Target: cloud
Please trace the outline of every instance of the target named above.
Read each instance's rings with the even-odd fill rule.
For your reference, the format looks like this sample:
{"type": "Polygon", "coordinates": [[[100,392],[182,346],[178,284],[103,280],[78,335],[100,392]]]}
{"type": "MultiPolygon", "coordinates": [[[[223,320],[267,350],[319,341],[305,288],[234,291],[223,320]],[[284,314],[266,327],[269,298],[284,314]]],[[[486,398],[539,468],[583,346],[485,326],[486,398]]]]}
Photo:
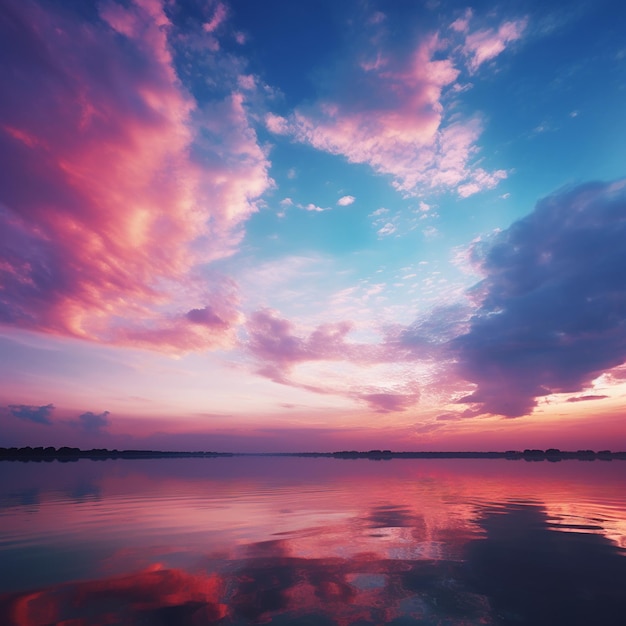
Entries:
{"type": "Polygon", "coordinates": [[[452,421],[452,422],[461,420],[462,419],[461,415],[457,413],[452,413],[450,412],[448,413],[441,414],[436,417],[437,422],[438,421],[452,421]]]}
{"type": "MultiPolygon", "coordinates": [[[[259,311],[248,320],[249,351],[261,363],[259,373],[279,383],[323,393],[340,395],[368,404],[373,410],[402,411],[419,400],[421,390],[468,406],[437,421],[450,421],[488,414],[516,417],[531,414],[541,397],[562,393],[573,394],[589,389],[596,377],[626,364],[626,224],[626,180],[609,183],[590,183],[558,192],[538,202],[533,212],[503,231],[495,231],[488,239],[475,239],[467,258],[484,277],[468,291],[470,301],[436,308],[408,327],[398,326],[387,330],[381,342],[364,344],[349,342],[351,323],[321,325],[309,333],[298,333],[293,324],[270,311],[259,311]],[[420,386],[405,375],[402,383],[386,389],[382,381],[368,387],[366,375],[355,385],[356,375],[335,378],[330,382],[300,383],[294,370],[298,365],[318,361],[331,361],[376,371],[381,364],[418,364],[420,386]]],[[[599,400],[604,396],[583,393],[568,402],[599,400]]],[[[376,285],[373,294],[379,293],[384,286],[376,285]]]]}
{"type": "MultiPolygon", "coordinates": [[[[273,133],[281,135],[289,133],[289,125],[287,119],[281,116],[275,115],[271,113],[268,113],[265,118],[265,123],[268,130],[273,133]]],[[[288,176],[289,178],[293,178],[292,176],[288,176]]]]}
{"type": "Polygon", "coordinates": [[[450,24],[450,28],[456,32],[465,33],[469,32],[469,24],[473,14],[473,12],[469,7],[465,12],[463,16],[458,18],[450,24]]]}
{"type": "Polygon", "coordinates": [[[50,425],[52,423],[50,416],[55,407],[51,404],[39,406],[26,405],[22,404],[10,405],[8,407],[11,414],[19,419],[34,422],[34,423],[50,425]]]}
{"type": "Polygon", "coordinates": [[[291,206],[295,206],[300,209],[310,212],[322,212],[330,210],[330,207],[321,207],[313,203],[303,204],[299,203],[295,204],[291,197],[286,197],[279,203],[282,208],[281,212],[278,214],[283,217],[287,208],[291,206]]]}
{"type": "MultiPolygon", "coordinates": [[[[56,12],[53,6],[7,0],[8,20],[1,22],[0,83],[6,96],[0,101],[0,154],[11,155],[0,167],[0,284],[0,323],[56,334],[167,351],[198,350],[223,346],[232,341],[233,330],[223,325],[198,325],[185,312],[202,307],[220,308],[213,299],[223,293],[219,280],[208,288],[197,278],[197,266],[232,253],[243,235],[238,227],[256,210],[259,197],[273,184],[268,175],[269,163],[249,122],[243,96],[235,90],[199,106],[182,84],[172,57],[170,35],[176,35],[160,1],[103,2],[96,20],[88,23],[66,10],[56,12]]],[[[224,308],[231,308],[236,300],[228,291],[224,308]]],[[[236,322],[236,315],[221,318],[236,322]]]]}
{"type": "Polygon", "coordinates": [[[379,24],[385,21],[386,19],[386,15],[379,11],[377,11],[373,13],[369,19],[370,24],[379,24]]]}
{"type": "Polygon", "coordinates": [[[371,409],[379,413],[402,412],[419,402],[420,394],[417,388],[411,393],[397,393],[379,392],[369,393],[365,392],[354,394],[357,399],[365,401],[371,409]]]}
{"type": "Polygon", "coordinates": [[[88,411],[80,415],[75,423],[78,426],[86,433],[98,433],[105,429],[109,426],[110,421],[108,417],[110,413],[108,410],[98,414],[88,411]]]}
{"type": "Polygon", "coordinates": [[[459,303],[442,306],[438,306],[419,318],[409,326],[399,329],[395,336],[389,335],[387,340],[396,352],[396,358],[401,358],[409,360],[418,360],[433,359],[440,362],[447,357],[447,345],[468,330],[472,310],[467,305],[459,303]]]}
{"type": "MultiPolygon", "coordinates": [[[[278,135],[286,135],[323,151],[344,156],[349,162],[367,164],[377,173],[391,176],[394,187],[405,195],[417,195],[422,192],[457,191],[462,198],[494,186],[507,175],[503,169],[490,172],[477,165],[478,140],[482,132],[482,122],[478,116],[461,117],[448,115],[446,93],[456,87],[461,70],[454,65],[458,50],[451,41],[437,33],[429,33],[408,53],[395,53],[381,48],[376,50],[377,63],[363,63],[358,54],[348,74],[345,69],[336,71],[340,76],[329,96],[311,105],[299,107],[289,118],[270,114],[266,118],[266,127],[278,135]]],[[[482,48],[471,40],[468,48],[475,57],[485,60],[487,42],[482,48]]],[[[503,27],[500,36],[508,41],[513,37],[512,29],[503,27]]]]}
{"type": "Polygon", "coordinates": [[[556,193],[540,201],[533,212],[486,242],[478,242],[474,249],[474,258],[485,278],[472,289],[478,308],[469,323],[469,330],[448,343],[459,377],[475,385],[475,390],[460,401],[474,404],[477,411],[513,417],[529,414],[537,404],[537,398],[555,393],[570,393],[582,391],[602,372],[621,365],[626,361],[626,223],[626,180],[610,183],[590,183],[556,193]]]}
{"type": "Polygon", "coordinates": [[[481,191],[495,188],[501,180],[504,180],[508,174],[505,170],[496,170],[492,172],[488,172],[481,168],[477,168],[474,172],[472,180],[458,186],[457,192],[460,197],[466,198],[481,191]]]}
{"type": "Polygon", "coordinates": [[[464,54],[468,57],[468,68],[472,74],[485,62],[493,59],[504,51],[509,43],[519,40],[522,36],[527,26],[527,18],[517,20],[507,21],[503,23],[496,29],[485,29],[477,31],[467,35],[462,49],[464,54]]]}
{"type": "Polygon", "coordinates": [[[386,386],[380,383],[368,384],[365,375],[357,381],[347,376],[325,376],[321,382],[301,382],[297,376],[292,376],[297,365],[318,362],[335,362],[356,366],[363,374],[363,369],[382,363],[394,362],[410,353],[406,349],[400,357],[397,346],[386,342],[378,344],[368,344],[347,341],[354,324],[348,321],[321,324],[308,334],[298,334],[293,324],[273,311],[265,309],[251,314],[246,325],[248,335],[247,350],[258,363],[257,373],[277,383],[305,390],[313,393],[340,396],[368,405],[374,411],[383,413],[404,411],[417,402],[420,396],[419,385],[413,380],[394,380],[392,385],[386,386]]]}
{"type": "Polygon", "coordinates": [[[342,206],[348,206],[354,203],[356,199],[355,197],[350,195],[347,195],[342,197],[337,201],[337,205],[342,206]]]}
{"type": "Polygon", "coordinates": [[[294,334],[293,324],[285,319],[279,318],[275,312],[265,309],[253,313],[249,318],[246,325],[249,336],[247,347],[251,353],[265,363],[271,363],[272,371],[284,373],[289,371],[292,366],[300,362],[320,360],[342,360],[350,355],[355,356],[362,349],[354,344],[348,344],[345,340],[353,325],[349,321],[319,325],[308,337],[299,337],[294,334]]]}
{"type": "Polygon", "coordinates": [[[396,227],[393,223],[389,222],[387,222],[382,227],[377,230],[377,234],[382,238],[383,237],[388,236],[396,232],[396,227]]]}
{"type": "Polygon", "coordinates": [[[208,33],[212,33],[217,30],[222,23],[226,20],[227,16],[227,10],[224,4],[218,2],[215,8],[213,15],[209,21],[203,24],[204,31],[208,33]]]}
{"type": "Polygon", "coordinates": [[[579,396],[568,398],[567,402],[577,402],[588,401],[601,400],[610,397],[606,395],[582,395],[584,396],[579,396]]]}
{"type": "Polygon", "coordinates": [[[245,90],[253,90],[256,85],[256,78],[252,75],[240,75],[237,80],[238,85],[245,90]]]}
{"type": "Polygon", "coordinates": [[[230,326],[229,322],[221,317],[214,308],[210,306],[207,306],[201,309],[193,309],[187,312],[186,318],[193,323],[209,327],[220,327],[222,328],[230,326]]]}

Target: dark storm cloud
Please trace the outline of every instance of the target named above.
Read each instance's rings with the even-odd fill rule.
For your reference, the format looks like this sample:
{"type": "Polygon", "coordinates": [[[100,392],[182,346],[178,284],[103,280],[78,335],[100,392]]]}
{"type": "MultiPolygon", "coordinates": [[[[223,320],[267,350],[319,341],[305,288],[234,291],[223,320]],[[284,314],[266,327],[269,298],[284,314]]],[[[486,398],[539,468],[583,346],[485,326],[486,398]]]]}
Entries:
{"type": "Polygon", "coordinates": [[[51,423],[50,416],[55,407],[53,404],[38,406],[19,404],[8,405],[9,410],[12,415],[22,420],[30,421],[36,423],[50,425],[51,423]]]}
{"type": "Polygon", "coordinates": [[[456,360],[457,375],[477,386],[472,394],[463,398],[461,402],[477,404],[477,411],[513,417],[529,414],[537,403],[537,398],[556,392],[578,392],[600,373],[626,361],[626,180],[613,183],[590,183],[557,193],[540,201],[533,212],[474,251],[485,277],[472,291],[480,300],[479,308],[471,319],[468,332],[452,340],[449,345],[456,360]]]}

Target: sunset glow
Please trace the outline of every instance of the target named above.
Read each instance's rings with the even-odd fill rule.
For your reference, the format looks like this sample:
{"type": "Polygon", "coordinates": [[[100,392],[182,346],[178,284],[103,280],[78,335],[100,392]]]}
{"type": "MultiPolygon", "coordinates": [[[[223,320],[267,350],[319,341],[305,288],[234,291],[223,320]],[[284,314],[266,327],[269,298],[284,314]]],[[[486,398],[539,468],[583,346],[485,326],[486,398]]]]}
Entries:
{"type": "Polygon", "coordinates": [[[616,0],[589,3],[518,1],[506,3],[204,0],[3,0],[0,19],[0,446],[62,446],[259,452],[391,449],[395,450],[626,449],[626,122],[626,6],[616,0]]]}

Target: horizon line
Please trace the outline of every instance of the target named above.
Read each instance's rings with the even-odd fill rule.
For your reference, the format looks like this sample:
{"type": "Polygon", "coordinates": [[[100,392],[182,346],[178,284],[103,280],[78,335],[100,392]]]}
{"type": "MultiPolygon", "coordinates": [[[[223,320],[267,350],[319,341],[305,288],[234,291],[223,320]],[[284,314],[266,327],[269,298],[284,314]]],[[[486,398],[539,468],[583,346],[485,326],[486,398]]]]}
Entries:
{"type": "Polygon", "coordinates": [[[450,450],[430,451],[394,451],[387,449],[318,451],[308,452],[299,451],[281,452],[223,452],[204,450],[173,450],[97,448],[83,449],[77,447],[65,446],[57,448],[53,446],[12,446],[8,447],[0,446],[0,459],[32,457],[38,458],[81,457],[93,458],[142,457],[159,456],[166,457],[185,456],[183,457],[256,456],[363,458],[435,458],[439,457],[456,458],[581,458],[626,458],[626,451],[614,451],[606,449],[597,451],[589,449],[563,450],[556,448],[495,451],[450,450]]]}

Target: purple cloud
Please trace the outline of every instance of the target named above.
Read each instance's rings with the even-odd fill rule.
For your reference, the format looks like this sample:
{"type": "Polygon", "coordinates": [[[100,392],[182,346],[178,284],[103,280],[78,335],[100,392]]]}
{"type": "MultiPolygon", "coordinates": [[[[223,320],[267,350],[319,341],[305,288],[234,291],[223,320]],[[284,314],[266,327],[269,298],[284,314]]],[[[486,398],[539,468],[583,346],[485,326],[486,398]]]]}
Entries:
{"type": "Polygon", "coordinates": [[[356,398],[367,403],[370,408],[378,413],[401,412],[409,408],[419,401],[420,394],[417,387],[413,393],[389,393],[385,392],[367,393],[360,393],[355,395],[356,398]]]}
{"type": "Polygon", "coordinates": [[[441,361],[446,358],[447,346],[450,341],[467,331],[471,308],[465,305],[458,303],[449,305],[436,307],[429,313],[418,319],[409,326],[400,330],[396,337],[389,335],[387,339],[388,346],[395,351],[395,359],[410,360],[419,360],[434,359],[441,361]]]}
{"type": "Polygon", "coordinates": [[[472,290],[481,303],[471,319],[468,332],[449,342],[459,377],[476,385],[475,390],[459,402],[474,403],[479,411],[511,417],[526,415],[537,405],[537,398],[554,393],[581,391],[600,373],[625,363],[626,357],[626,184],[624,180],[612,183],[591,183],[559,192],[540,201],[533,212],[496,236],[489,244],[478,244],[473,253],[486,277],[472,290]]]}
{"type": "Polygon", "coordinates": [[[210,327],[228,327],[230,323],[217,313],[213,307],[207,305],[207,306],[201,309],[192,309],[186,313],[186,317],[190,322],[210,327]]]}
{"type": "Polygon", "coordinates": [[[35,423],[48,425],[52,424],[50,416],[55,407],[51,404],[39,406],[19,404],[8,405],[10,413],[14,416],[22,420],[30,421],[35,423]]]}
{"type": "Polygon", "coordinates": [[[99,433],[109,425],[110,421],[108,417],[110,413],[108,410],[98,414],[89,411],[80,415],[75,423],[85,432],[90,433],[99,433]]]}
{"type": "Polygon", "coordinates": [[[260,310],[251,315],[247,325],[249,336],[248,350],[262,361],[272,363],[281,370],[288,370],[291,366],[300,362],[320,360],[342,360],[360,348],[355,344],[348,344],[345,340],[352,327],[351,322],[343,322],[319,325],[308,337],[299,337],[294,334],[293,325],[288,320],[277,317],[271,310],[260,310]]]}
{"type": "Polygon", "coordinates": [[[251,314],[247,324],[249,337],[247,349],[261,365],[257,373],[277,383],[303,389],[314,393],[340,395],[366,404],[372,409],[381,413],[404,411],[419,400],[420,392],[416,383],[409,380],[393,391],[377,385],[349,385],[343,388],[337,386],[337,380],[318,385],[301,383],[291,379],[290,374],[297,364],[319,361],[342,361],[362,366],[388,362],[407,358],[408,350],[391,341],[380,344],[366,344],[347,341],[347,336],[354,326],[351,322],[345,321],[320,325],[307,335],[300,336],[290,321],[279,317],[271,310],[262,310],[251,314]]]}
{"type": "Polygon", "coordinates": [[[610,396],[604,395],[584,395],[582,396],[570,397],[567,401],[572,403],[575,402],[591,401],[605,399],[610,396]]]}

